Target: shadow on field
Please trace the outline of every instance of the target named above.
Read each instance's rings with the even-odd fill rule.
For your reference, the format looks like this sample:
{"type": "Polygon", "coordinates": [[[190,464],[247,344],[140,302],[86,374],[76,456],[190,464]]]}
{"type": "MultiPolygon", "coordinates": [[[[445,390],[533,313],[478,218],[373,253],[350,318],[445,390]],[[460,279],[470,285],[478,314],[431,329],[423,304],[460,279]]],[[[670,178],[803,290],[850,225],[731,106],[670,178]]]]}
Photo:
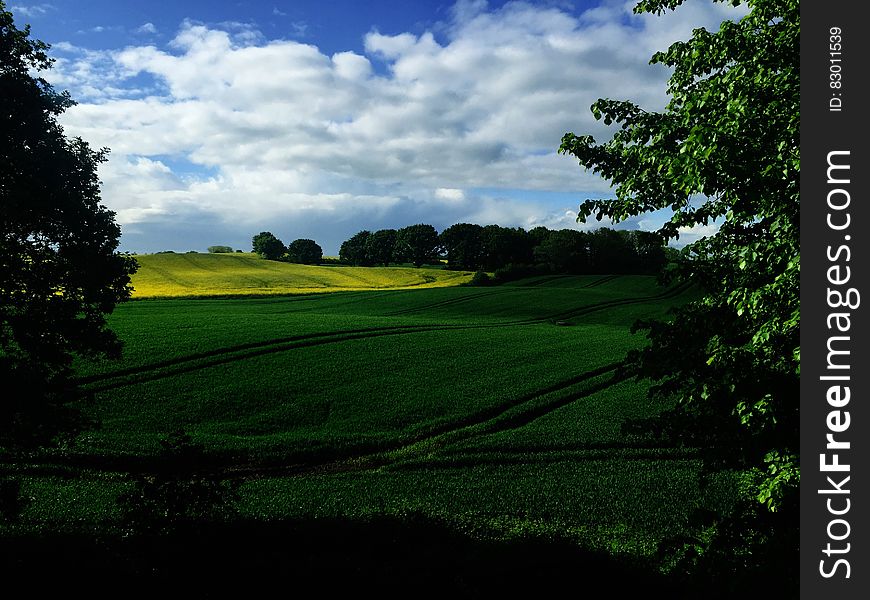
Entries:
{"type": "Polygon", "coordinates": [[[304,521],[252,522],[201,525],[182,529],[163,537],[99,537],[85,534],[6,537],[0,541],[3,580],[6,585],[21,583],[34,592],[44,586],[59,586],[67,593],[76,588],[87,589],[88,596],[117,595],[129,596],[195,590],[197,596],[223,596],[243,591],[246,598],[260,590],[277,591],[282,597],[313,589],[319,594],[376,592],[378,596],[473,598],[494,596],[544,598],[568,595],[575,597],[683,597],[678,589],[658,574],[604,554],[585,552],[566,542],[529,539],[512,542],[490,542],[475,540],[422,519],[403,520],[383,518],[365,522],[321,519],[304,521]]]}

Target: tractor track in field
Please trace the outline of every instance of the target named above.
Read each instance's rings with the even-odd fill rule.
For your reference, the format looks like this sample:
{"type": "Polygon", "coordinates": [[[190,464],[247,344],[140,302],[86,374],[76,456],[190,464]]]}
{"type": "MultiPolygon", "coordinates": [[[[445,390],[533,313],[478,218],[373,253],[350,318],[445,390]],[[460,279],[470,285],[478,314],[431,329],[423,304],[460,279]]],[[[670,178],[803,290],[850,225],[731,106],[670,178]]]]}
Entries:
{"type": "Polygon", "coordinates": [[[416,312],[425,311],[434,308],[440,308],[444,306],[448,306],[498,294],[503,292],[500,290],[495,290],[476,294],[471,294],[445,300],[422,306],[405,309],[388,313],[384,316],[394,317],[392,316],[400,316],[416,312]]]}
{"type": "Polygon", "coordinates": [[[249,348],[240,349],[237,347],[220,349],[194,356],[180,357],[158,365],[153,364],[132,368],[130,373],[124,374],[111,373],[99,376],[98,380],[87,381],[87,391],[96,393],[162,379],[243,360],[297,349],[370,338],[437,331],[472,329],[484,327],[495,327],[495,325],[458,325],[437,325],[401,326],[362,330],[352,330],[326,333],[281,340],[252,343],[249,348]]]}
{"type": "Polygon", "coordinates": [[[610,308],[621,306],[637,304],[658,300],[670,299],[679,296],[693,286],[692,282],[683,282],[664,292],[657,295],[611,300],[561,312],[552,314],[540,320],[560,320],[582,316],[594,312],[610,308]]]}
{"type": "Polygon", "coordinates": [[[410,459],[422,455],[429,455],[455,443],[476,437],[519,428],[574,402],[604,390],[622,381],[624,377],[617,375],[620,362],[606,365],[574,377],[526,394],[486,411],[483,411],[455,423],[441,431],[433,431],[416,441],[407,443],[401,447],[384,453],[392,458],[391,462],[410,459]],[[536,401],[550,394],[555,394],[608,375],[612,376],[567,394],[539,404],[536,401]]]}
{"type": "MultiPolygon", "coordinates": [[[[344,456],[334,455],[325,459],[306,459],[284,460],[273,458],[256,461],[211,457],[204,460],[201,471],[227,478],[253,479],[278,475],[295,476],[371,470],[433,452],[447,445],[473,437],[520,426],[580,398],[591,395],[619,381],[613,378],[551,402],[522,411],[522,406],[533,402],[540,397],[559,392],[616,371],[620,363],[612,363],[524,394],[496,406],[444,425],[434,427],[423,433],[389,444],[378,444],[378,448],[358,447],[353,453],[344,456]],[[505,416],[519,409],[519,414],[505,416]]],[[[42,460],[36,459],[21,469],[31,474],[73,476],[68,470],[77,468],[103,472],[145,474],[160,471],[160,460],[152,457],[104,457],[89,455],[69,455],[65,457],[50,457],[42,460]]],[[[15,465],[16,461],[0,458],[0,467],[15,465]]]]}
{"type": "MultiPolygon", "coordinates": [[[[517,321],[502,322],[506,325],[523,324],[562,318],[566,315],[574,316],[585,313],[578,312],[587,310],[590,312],[615,305],[641,303],[652,300],[669,298],[678,295],[690,287],[692,283],[684,282],[660,294],[655,295],[606,301],[541,317],[517,321]]],[[[541,281],[536,281],[524,286],[508,286],[487,292],[453,298],[419,307],[410,308],[388,313],[384,316],[398,316],[461,303],[500,294],[514,290],[520,290],[554,280],[570,276],[555,276],[541,281]]],[[[576,289],[588,289],[600,286],[620,277],[620,275],[608,275],[576,289]]]]}
{"type": "MultiPolygon", "coordinates": [[[[194,354],[112,372],[83,377],[77,381],[89,391],[96,393],[161,379],[242,360],[296,349],[369,338],[431,332],[524,326],[581,316],[612,307],[643,303],[651,301],[676,297],[688,289],[692,284],[681,284],[661,294],[650,296],[605,301],[570,310],[530,319],[489,323],[463,324],[437,324],[399,325],[351,330],[311,333],[237,345],[194,354]]],[[[444,302],[451,302],[472,299],[464,297],[444,302]]],[[[499,292],[492,292],[488,294],[476,294],[474,298],[499,292]]]]}
{"type": "Polygon", "coordinates": [[[574,277],[571,275],[566,275],[559,275],[549,276],[543,277],[530,282],[518,282],[514,285],[509,287],[525,288],[530,287],[536,287],[557,280],[574,277]]]}
{"type": "Polygon", "coordinates": [[[324,332],[315,332],[241,344],[174,358],[145,365],[105,373],[82,377],[77,380],[79,384],[88,384],[100,381],[134,375],[158,369],[170,367],[185,363],[228,354],[233,354],[276,345],[347,334],[357,334],[369,332],[394,331],[403,329],[424,327],[426,325],[397,325],[393,326],[324,332]]]}
{"type": "MultiPolygon", "coordinates": [[[[528,282],[518,282],[513,285],[508,285],[508,287],[523,288],[542,286],[553,282],[577,277],[576,275],[564,274],[547,276],[528,282]]],[[[578,286],[574,288],[566,288],[569,289],[587,289],[597,287],[623,276],[619,275],[607,275],[594,280],[584,285],[578,286]]]]}
{"type": "Polygon", "coordinates": [[[526,410],[522,410],[523,405],[531,403],[543,396],[565,390],[616,371],[621,363],[612,363],[525,394],[506,402],[445,425],[433,428],[426,432],[407,440],[397,442],[375,451],[365,451],[333,460],[312,463],[231,465],[222,472],[223,476],[231,478],[254,479],[278,476],[322,475],[375,470],[432,454],[451,444],[471,438],[521,426],[577,400],[591,395],[618,383],[623,379],[613,377],[584,389],[539,406],[533,406],[526,410]],[[515,415],[505,416],[516,410],[522,411],[515,415]]]}
{"type": "MultiPolygon", "coordinates": [[[[673,453],[673,458],[691,458],[697,449],[652,448],[642,442],[611,448],[599,445],[575,446],[571,452],[561,447],[495,450],[444,451],[454,444],[480,436],[519,428],[574,402],[587,398],[623,380],[617,361],[507,400],[499,405],[392,442],[374,442],[345,449],[333,449],[319,455],[301,455],[255,459],[217,454],[206,457],[197,472],[220,478],[248,480],[271,477],[295,477],[369,471],[385,468],[396,469],[421,468],[430,456],[434,462],[429,468],[441,469],[472,464],[522,464],[594,459],[597,452],[603,460],[608,450],[624,450],[622,458],[647,460],[652,452],[673,453]]],[[[441,331],[541,324],[556,318],[579,316],[614,307],[676,297],[690,288],[691,284],[682,284],[657,295],[606,301],[539,318],[489,324],[405,325],[307,334],[233,346],[80,379],[92,391],[110,390],[248,358],[300,348],[373,337],[441,331]]],[[[82,471],[121,475],[158,473],[167,466],[157,458],[146,456],[107,456],[70,454],[66,456],[33,457],[27,460],[0,457],[0,471],[78,478],[82,471]]],[[[601,285],[617,276],[597,280],[588,285],[601,285]]]]}
{"type": "Polygon", "coordinates": [[[620,275],[608,275],[589,283],[580,289],[587,289],[594,288],[607,283],[622,276],[620,275]]]}

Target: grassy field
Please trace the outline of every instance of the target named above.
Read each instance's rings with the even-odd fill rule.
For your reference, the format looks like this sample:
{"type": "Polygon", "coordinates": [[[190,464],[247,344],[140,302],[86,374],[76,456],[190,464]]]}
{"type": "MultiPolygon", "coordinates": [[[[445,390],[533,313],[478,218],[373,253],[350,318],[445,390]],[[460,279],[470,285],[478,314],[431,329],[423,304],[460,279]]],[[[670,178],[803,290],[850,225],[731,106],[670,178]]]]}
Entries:
{"type": "MultiPolygon", "coordinates": [[[[529,535],[566,537],[579,546],[616,555],[651,560],[660,541],[683,532],[695,507],[725,512],[735,498],[735,481],[724,475],[703,485],[697,448],[662,448],[648,438],[622,435],[620,427],[625,420],[650,416],[668,407],[647,401],[645,384],[615,378],[615,366],[628,350],[642,345],[645,339],[628,331],[636,318],[667,317],[668,309],[693,297],[691,288],[663,288],[646,276],[538,277],[491,288],[453,287],[246,298],[151,299],[126,303],[112,317],[112,326],[127,345],[121,362],[80,362],[76,367],[84,387],[94,394],[88,411],[103,427],[81,434],[53,458],[59,473],[28,473],[23,482],[32,501],[24,515],[29,527],[107,526],[119,518],[115,497],[130,485],[124,469],[157,454],[161,437],[181,428],[206,448],[212,467],[240,482],[239,513],[253,520],[346,518],[356,520],[423,515],[461,532],[493,539],[513,539],[529,535]],[[83,465],[72,478],[63,473],[68,464],[83,465]]],[[[251,257],[170,256],[170,260],[264,262],[251,257]]],[[[368,281],[387,280],[405,269],[369,270],[368,281]]],[[[326,266],[313,272],[341,273],[326,266]]]]}
{"type": "Polygon", "coordinates": [[[212,254],[194,253],[170,254],[136,255],[140,268],[133,278],[134,298],[159,297],[228,296],[304,294],[313,292],[379,289],[405,289],[453,286],[469,280],[472,274],[438,269],[417,269],[405,267],[371,268],[339,266],[311,266],[264,260],[252,253],[212,254]]]}

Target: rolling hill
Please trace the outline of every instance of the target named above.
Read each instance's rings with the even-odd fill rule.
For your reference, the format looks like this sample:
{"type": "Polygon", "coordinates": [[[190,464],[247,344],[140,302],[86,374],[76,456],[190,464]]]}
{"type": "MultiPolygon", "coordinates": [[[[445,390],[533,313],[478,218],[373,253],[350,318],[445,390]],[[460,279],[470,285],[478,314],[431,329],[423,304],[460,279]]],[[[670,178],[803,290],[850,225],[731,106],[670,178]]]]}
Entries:
{"type": "Polygon", "coordinates": [[[135,256],[141,267],[133,277],[134,298],[275,295],[341,291],[400,289],[410,289],[454,286],[470,280],[471,273],[437,269],[402,267],[375,268],[342,266],[313,266],[265,260],[251,253],[216,254],[188,253],[181,254],[168,253],[135,256]]]}

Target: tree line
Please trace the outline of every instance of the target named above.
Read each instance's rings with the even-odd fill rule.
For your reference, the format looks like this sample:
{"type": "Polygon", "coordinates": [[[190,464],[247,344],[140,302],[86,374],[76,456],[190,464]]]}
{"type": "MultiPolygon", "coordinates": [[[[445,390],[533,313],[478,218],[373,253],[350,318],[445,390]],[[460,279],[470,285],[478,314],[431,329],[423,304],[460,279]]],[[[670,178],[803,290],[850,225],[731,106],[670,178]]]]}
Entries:
{"type": "MultiPolygon", "coordinates": [[[[495,272],[498,279],[508,279],[540,272],[554,272],[576,274],[615,273],[624,274],[656,274],[679,252],[667,247],[660,236],[653,232],[617,230],[602,228],[587,232],[570,229],[553,230],[540,226],[527,231],[521,228],[459,223],[449,227],[440,233],[430,224],[417,224],[399,229],[363,230],[342,243],[338,257],[342,264],[357,266],[385,266],[410,263],[417,267],[428,264],[440,264],[445,260],[449,269],[473,271],[495,272]]],[[[313,240],[299,239],[286,246],[270,232],[262,232],[253,238],[253,250],[263,258],[305,264],[316,264],[323,261],[322,249],[313,240]]]]}
{"type": "Polygon", "coordinates": [[[317,264],[323,261],[323,249],[312,239],[298,239],[285,246],[283,242],[270,232],[262,232],[252,237],[253,251],[265,259],[303,264],[317,264]]]}
{"type": "Polygon", "coordinates": [[[492,272],[521,272],[533,270],[570,273],[656,273],[666,264],[675,250],[667,248],[660,237],[653,233],[641,231],[620,231],[604,228],[586,232],[571,229],[551,230],[544,227],[536,227],[528,231],[520,228],[460,223],[448,227],[439,234],[432,225],[418,224],[397,230],[361,231],[342,244],[339,258],[347,264],[366,266],[408,262],[418,266],[446,261],[449,269],[492,272]]]}

